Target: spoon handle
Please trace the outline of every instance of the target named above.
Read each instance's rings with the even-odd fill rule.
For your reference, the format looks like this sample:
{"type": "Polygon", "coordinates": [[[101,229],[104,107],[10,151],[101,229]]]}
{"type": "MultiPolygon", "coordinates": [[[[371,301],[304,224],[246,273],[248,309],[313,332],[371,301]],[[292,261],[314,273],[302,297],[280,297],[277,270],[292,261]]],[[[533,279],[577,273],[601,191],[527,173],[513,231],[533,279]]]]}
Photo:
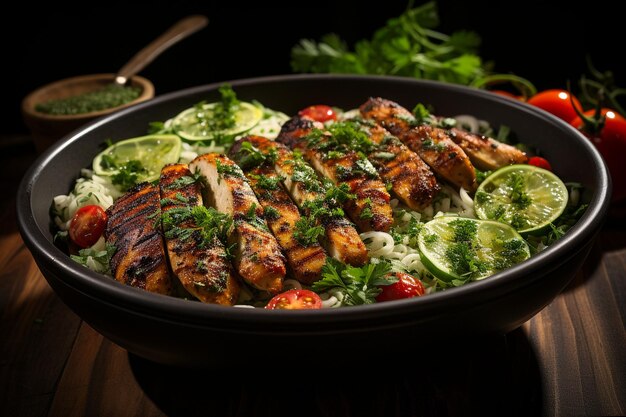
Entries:
{"type": "Polygon", "coordinates": [[[116,75],[115,82],[124,86],[128,79],[143,69],[165,50],[176,43],[206,26],[208,23],[208,18],[201,15],[193,15],[182,19],[175,24],[164,33],[141,50],[136,54],[120,69],[116,75]]]}

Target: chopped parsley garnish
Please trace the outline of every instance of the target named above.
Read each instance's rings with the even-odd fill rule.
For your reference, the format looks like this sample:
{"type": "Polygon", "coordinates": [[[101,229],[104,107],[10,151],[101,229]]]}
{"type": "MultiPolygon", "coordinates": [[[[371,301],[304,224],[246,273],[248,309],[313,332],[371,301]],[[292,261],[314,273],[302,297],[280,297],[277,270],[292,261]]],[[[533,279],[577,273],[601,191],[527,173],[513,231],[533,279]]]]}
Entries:
{"type": "Polygon", "coordinates": [[[342,157],[346,152],[353,151],[362,154],[367,154],[376,149],[377,145],[369,138],[368,133],[362,128],[362,123],[354,120],[346,120],[348,121],[337,122],[327,126],[324,130],[320,129],[313,129],[305,138],[309,148],[321,151],[329,151],[324,155],[328,159],[334,159],[342,157]]]}
{"type": "Polygon", "coordinates": [[[532,199],[525,193],[525,189],[524,178],[518,172],[512,172],[508,180],[508,185],[511,189],[511,193],[510,197],[511,201],[515,207],[519,210],[523,210],[532,204],[532,199]]]}
{"type": "Polygon", "coordinates": [[[344,181],[355,178],[363,177],[371,179],[379,178],[377,171],[369,161],[369,160],[363,158],[356,161],[352,167],[347,167],[340,165],[336,165],[336,172],[339,180],[344,181]]]}
{"type": "Polygon", "coordinates": [[[239,104],[236,94],[229,84],[225,84],[220,86],[218,90],[222,99],[218,102],[217,102],[213,109],[213,116],[211,119],[214,129],[219,130],[224,130],[232,127],[236,124],[235,113],[239,104]]]}
{"type": "Polygon", "coordinates": [[[113,185],[118,185],[122,191],[127,191],[138,183],[140,173],[145,172],[143,166],[140,161],[136,160],[130,160],[123,165],[118,167],[118,172],[111,177],[113,185]]]}
{"type": "Polygon", "coordinates": [[[218,178],[218,182],[223,178],[227,176],[236,178],[245,179],[240,167],[234,164],[224,164],[217,158],[216,163],[218,178]]]}
{"type": "Polygon", "coordinates": [[[160,218],[166,238],[177,238],[183,240],[187,240],[195,236],[200,247],[209,247],[214,244],[215,239],[219,239],[224,244],[226,244],[228,235],[231,229],[233,222],[231,216],[219,212],[213,208],[202,206],[189,206],[185,207],[179,207],[170,209],[161,214],[160,218]]]}
{"type": "Polygon", "coordinates": [[[302,216],[295,224],[295,229],[293,235],[296,240],[303,246],[310,246],[317,243],[319,237],[323,235],[325,231],[324,227],[318,224],[318,220],[310,216],[302,216]]]}
{"type": "Polygon", "coordinates": [[[356,267],[342,263],[332,258],[327,258],[326,263],[323,268],[322,273],[322,279],[316,282],[312,286],[313,290],[319,292],[330,290],[338,290],[342,292],[344,296],[342,304],[347,305],[352,305],[371,304],[376,302],[375,298],[381,291],[380,286],[391,285],[399,280],[393,276],[387,276],[391,271],[391,267],[390,263],[384,261],[377,263],[370,263],[361,267],[356,267]]]}
{"type": "Polygon", "coordinates": [[[278,156],[277,150],[272,147],[269,151],[264,153],[247,141],[243,141],[240,148],[237,152],[236,159],[238,164],[242,169],[247,170],[261,165],[265,163],[273,164],[276,160],[278,156]]]}
{"type": "Polygon", "coordinates": [[[247,175],[256,182],[256,186],[260,188],[265,190],[272,191],[279,189],[280,185],[283,178],[279,176],[267,176],[262,174],[258,175],[254,174],[247,175]]]}
{"type": "Polygon", "coordinates": [[[301,183],[307,191],[323,192],[324,188],[318,179],[314,171],[302,158],[301,154],[294,151],[292,163],[293,165],[292,181],[301,183]]]}
{"type": "Polygon", "coordinates": [[[166,189],[170,190],[183,188],[198,182],[201,178],[201,174],[197,173],[190,176],[183,176],[179,177],[166,187],[166,189]]]}
{"type": "Polygon", "coordinates": [[[274,208],[275,207],[269,206],[265,206],[264,209],[264,215],[266,219],[271,220],[277,220],[280,216],[279,211],[274,208]]]}
{"type": "Polygon", "coordinates": [[[370,198],[366,198],[364,201],[365,206],[361,211],[359,218],[365,220],[371,220],[374,216],[371,205],[372,205],[372,202],[370,198]]]}
{"type": "Polygon", "coordinates": [[[257,206],[254,202],[249,208],[245,214],[242,219],[251,225],[259,229],[269,232],[269,230],[265,221],[263,218],[257,215],[257,206]]]}
{"type": "Polygon", "coordinates": [[[442,152],[446,150],[447,146],[443,143],[436,143],[431,139],[427,139],[423,141],[421,146],[423,150],[432,150],[438,152],[442,152]]]}
{"type": "Polygon", "coordinates": [[[447,249],[445,255],[450,265],[452,272],[459,276],[469,279],[481,275],[488,271],[490,266],[488,262],[483,261],[478,258],[476,252],[476,245],[477,223],[471,220],[458,219],[448,223],[452,226],[454,234],[454,242],[447,249]]]}

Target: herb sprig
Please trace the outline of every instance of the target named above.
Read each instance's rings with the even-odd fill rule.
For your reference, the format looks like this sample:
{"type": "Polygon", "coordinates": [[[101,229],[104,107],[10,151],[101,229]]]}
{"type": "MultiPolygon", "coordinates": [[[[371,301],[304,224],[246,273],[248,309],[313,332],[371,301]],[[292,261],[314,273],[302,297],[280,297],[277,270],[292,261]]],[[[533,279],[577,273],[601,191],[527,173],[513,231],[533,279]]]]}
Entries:
{"type": "Polygon", "coordinates": [[[326,35],[318,42],[312,40],[302,39],[299,44],[292,48],[291,65],[295,72],[332,73],[381,74],[406,76],[468,85],[478,79],[484,78],[486,71],[480,58],[477,53],[481,40],[475,32],[459,31],[449,35],[433,30],[440,24],[435,2],[430,2],[415,8],[409,8],[401,15],[388,21],[385,26],[377,30],[371,39],[358,41],[353,50],[348,49],[346,43],[335,34],[326,35]]]}
{"type": "Polygon", "coordinates": [[[382,291],[379,287],[395,283],[398,279],[393,276],[387,276],[391,271],[391,266],[388,262],[370,263],[362,267],[356,267],[342,263],[332,258],[328,258],[324,266],[322,272],[322,279],[314,283],[312,287],[313,290],[319,292],[330,290],[339,290],[344,296],[342,303],[345,305],[352,305],[371,304],[376,302],[375,298],[382,291]]]}

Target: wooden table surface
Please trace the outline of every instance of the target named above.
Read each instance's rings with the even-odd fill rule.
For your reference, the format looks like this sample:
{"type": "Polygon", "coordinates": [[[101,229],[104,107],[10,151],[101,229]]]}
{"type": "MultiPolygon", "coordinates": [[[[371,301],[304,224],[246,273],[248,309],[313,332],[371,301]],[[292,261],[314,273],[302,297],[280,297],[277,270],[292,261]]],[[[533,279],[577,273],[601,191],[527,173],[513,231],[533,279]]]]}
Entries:
{"type": "Polygon", "coordinates": [[[247,367],[230,372],[223,370],[183,370],[156,364],[131,355],[93,330],[60,301],[45,281],[20,237],[15,220],[15,193],[19,180],[35,157],[29,142],[20,136],[1,138],[0,163],[2,167],[0,219],[0,416],[133,416],[330,415],[545,415],[549,416],[626,415],[626,229],[620,221],[607,222],[585,264],[565,291],[538,315],[513,332],[435,351],[426,346],[412,357],[398,357],[391,352],[373,352],[369,363],[351,363],[349,352],[325,352],[332,360],[325,369],[307,367],[306,358],[284,355],[271,362],[246,358],[247,367]]]}

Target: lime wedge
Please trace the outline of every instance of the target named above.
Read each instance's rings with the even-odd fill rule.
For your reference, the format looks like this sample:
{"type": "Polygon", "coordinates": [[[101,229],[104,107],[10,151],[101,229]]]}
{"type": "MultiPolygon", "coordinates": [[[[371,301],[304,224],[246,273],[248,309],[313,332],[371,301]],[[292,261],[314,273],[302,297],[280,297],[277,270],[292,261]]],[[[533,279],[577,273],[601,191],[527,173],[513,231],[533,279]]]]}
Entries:
{"type": "Polygon", "coordinates": [[[497,272],[510,267],[529,258],[530,252],[528,245],[520,235],[511,227],[503,223],[494,221],[463,218],[455,216],[440,216],[425,224],[418,236],[418,243],[423,264],[436,278],[457,285],[485,278],[497,272]]]}
{"type": "Polygon", "coordinates": [[[96,156],[93,161],[92,166],[95,174],[100,175],[108,176],[117,174],[122,167],[127,166],[130,161],[139,161],[142,169],[138,174],[138,181],[152,181],[158,178],[162,167],[168,164],[177,162],[180,156],[182,145],[181,139],[175,135],[150,135],[123,140],[114,144],[96,156]]]}
{"type": "Polygon", "coordinates": [[[533,233],[541,231],[560,216],[566,207],[568,200],[568,190],[561,180],[550,171],[530,165],[511,165],[499,169],[492,174],[483,181],[476,192],[474,199],[474,207],[477,217],[484,219],[495,220],[509,224],[521,233],[533,233]]]}
{"type": "Polygon", "coordinates": [[[236,107],[234,114],[235,122],[233,126],[226,129],[216,129],[214,109],[218,103],[212,103],[194,107],[185,110],[179,114],[173,119],[172,124],[174,132],[184,139],[190,141],[212,140],[217,137],[232,137],[244,133],[257,125],[263,116],[263,110],[260,108],[248,102],[240,102],[236,107]]]}

